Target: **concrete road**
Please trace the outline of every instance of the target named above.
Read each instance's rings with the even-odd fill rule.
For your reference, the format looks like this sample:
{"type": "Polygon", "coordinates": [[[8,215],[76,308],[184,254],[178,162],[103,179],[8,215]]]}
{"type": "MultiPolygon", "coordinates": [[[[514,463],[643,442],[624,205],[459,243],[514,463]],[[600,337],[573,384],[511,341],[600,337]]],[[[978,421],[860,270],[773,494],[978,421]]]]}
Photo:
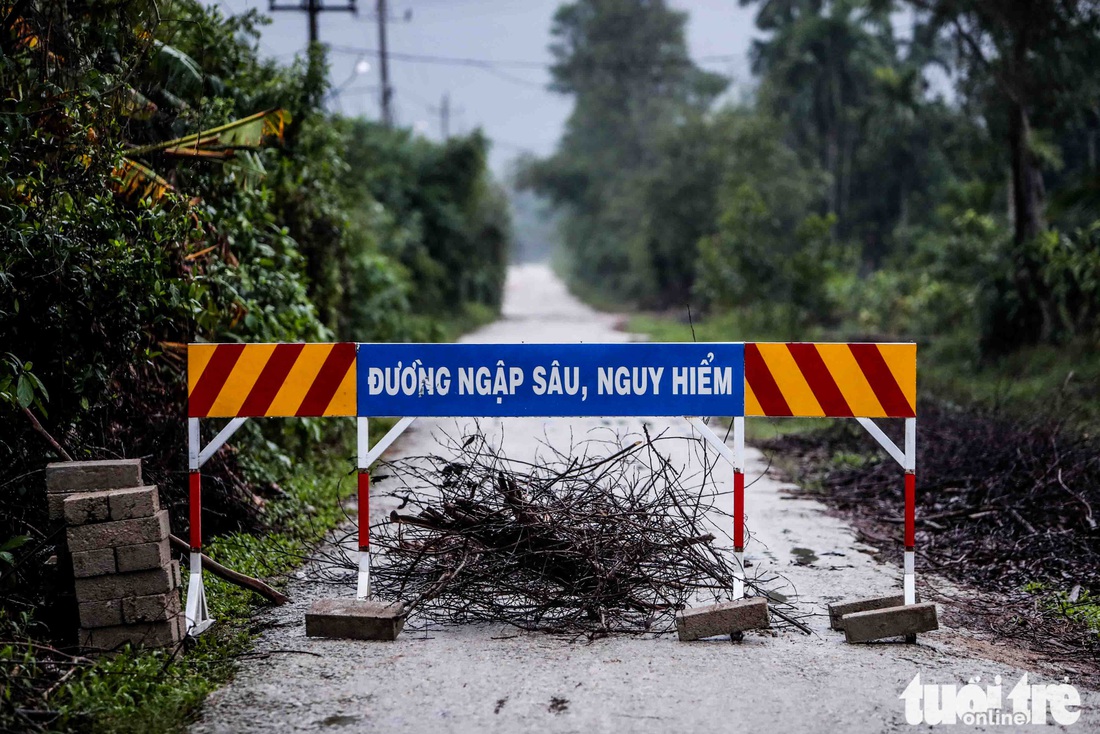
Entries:
{"type": "MultiPolygon", "coordinates": [[[[945,629],[921,636],[918,644],[847,645],[840,634],[829,631],[823,606],[829,602],[900,591],[900,569],[877,563],[844,523],[826,513],[822,504],[790,494],[791,488],[767,473],[766,457],[750,449],[746,520],[753,537],[746,551],[757,570],[783,573],[791,583],[781,591],[804,610],[813,613],[811,637],[792,631],[748,635],[742,644],[719,640],[685,644],[668,635],[574,642],[499,626],[444,627],[405,633],[395,644],[305,638],[303,616],[312,598],[353,595],[350,585],[329,586],[301,579],[290,585],[291,605],[263,612],[262,621],[271,625],[257,641],[256,650],[270,655],[247,661],[234,681],[209,697],[193,733],[297,731],[384,732],[691,732],[700,731],[879,732],[910,731],[901,694],[918,673],[924,685],[962,685],[979,676],[983,688],[1001,676],[1006,711],[1011,687],[1028,671],[1030,684],[1061,683],[1065,671],[1048,667],[1025,669],[975,656],[974,649],[992,650],[1000,660],[1012,659],[1010,650],[976,644],[965,631],[945,629]]],[[[470,342],[627,341],[631,336],[615,329],[615,318],[595,312],[573,299],[545,266],[526,266],[510,270],[503,319],[467,337],[470,342]]],[[[503,433],[507,453],[517,459],[533,456],[541,439],[561,445],[599,425],[626,432],[640,427],[634,420],[482,420],[483,429],[503,433]]],[[[455,422],[420,422],[388,453],[389,458],[440,452],[432,433],[456,430],[455,422]]],[[[1081,688],[1081,718],[1066,731],[1100,731],[1100,694],[1081,688]]],[[[958,724],[948,730],[1017,731],[1019,727],[1001,724],[973,727],[958,724]]],[[[371,504],[372,513],[387,514],[392,506],[383,497],[371,504]]],[[[691,427],[677,419],[671,429],[690,437],[691,427]]],[[[717,481],[733,481],[727,466],[717,473],[717,481]]],[[[688,449],[674,461],[696,461],[688,449]]],[[[1049,731],[1064,727],[1028,727],[1022,730],[1049,731]]]]}

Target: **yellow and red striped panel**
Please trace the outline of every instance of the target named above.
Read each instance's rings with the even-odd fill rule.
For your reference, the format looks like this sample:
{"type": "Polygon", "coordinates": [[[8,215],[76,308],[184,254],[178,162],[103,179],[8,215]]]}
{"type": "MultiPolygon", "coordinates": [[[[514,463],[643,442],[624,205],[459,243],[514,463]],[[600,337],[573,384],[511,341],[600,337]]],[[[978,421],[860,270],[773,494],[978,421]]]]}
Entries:
{"type": "Polygon", "coordinates": [[[850,417],[915,417],[916,397],[916,344],[832,343],[745,343],[745,415],[750,416],[850,417]]]}
{"type": "Polygon", "coordinates": [[[356,343],[326,343],[315,344],[188,344],[188,413],[190,417],[229,417],[356,416],[356,343]]]}

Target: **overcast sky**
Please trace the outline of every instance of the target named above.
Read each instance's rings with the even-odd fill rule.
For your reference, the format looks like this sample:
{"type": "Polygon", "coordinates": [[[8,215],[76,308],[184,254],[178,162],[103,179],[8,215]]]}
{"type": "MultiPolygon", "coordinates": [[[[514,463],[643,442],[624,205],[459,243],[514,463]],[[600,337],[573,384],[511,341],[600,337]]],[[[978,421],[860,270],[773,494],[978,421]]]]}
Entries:
{"type": "MultiPolygon", "coordinates": [[[[391,76],[397,123],[415,127],[429,137],[440,138],[441,124],[439,109],[444,94],[450,94],[452,134],[481,127],[493,143],[491,162],[493,170],[503,174],[509,161],[524,150],[543,155],[552,151],[570,109],[570,99],[545,90],[549,74],[539,63],[549,63],[550,23],[560,0],[388,0],[391,21],[388,25],[391,76]],[[401,55],[494,61],[493,69],[416,60],[401,55]],[[411,10],[411,21],[402,19],[411,10]]],[[[319,23],[321,40],[331,46],[331,82],[343,90],[329,106],[349,114],[379,119],[377,28],[374,18],[375,0],[360,0],[358,17],[345,12],[322,12],[319,23]],[[365,74],[354,73],[361,58],[371,65],[365,74]]],[[[688,38],[690,51],[707,69],[725,73],[743,85],[749,80],[747,53],[754,31],[752,20],[755,8],[741,8],[737,0],[671,0],[670,5],[689,12],[688,38]],[[732,60],[718,60],[716,56],[732,56],[732,60]]],[[[261,52],[285,62],[304,50],[308,34],[307,16],[302,12],[274,12],[261,40],[261,52]]],[[[269,0],[221,0],[211,3],[232,14],[255,8],[267,13],[269,0]]],[[[345,0],[324,0],[330,6],[346,5],[345,0]]],[[[279,0],[279,5],[296,5],[300,0],[279,0]]]]}

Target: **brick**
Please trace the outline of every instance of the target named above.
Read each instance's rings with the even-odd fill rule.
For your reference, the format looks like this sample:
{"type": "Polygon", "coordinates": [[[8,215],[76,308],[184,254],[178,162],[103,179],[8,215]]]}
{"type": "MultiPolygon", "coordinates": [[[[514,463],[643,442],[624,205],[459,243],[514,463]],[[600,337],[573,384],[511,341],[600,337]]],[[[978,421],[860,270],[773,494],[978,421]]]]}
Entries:
{"type": "Polygon", "coordinates": [[[847,643],[864,642],[931,631],[939,628],[935,603],[930,602],[890,607],[847,614],[842,618],[847,643]]]}
{"type": "Polygon", "coordinates": [[[164,621],[170,621],[180,614],[180,599],[178,591],[172,591],[164,594],[130,597],[122,600],[122,619],[127,623],[134,623],[164,621]]]}
{"type": "Polygon", "coordinates": [[[79,644],[82,649],[88,650],[111,651],[129,643],[135,646],[150,647],[165,647],[178,644],[181,638],[178,624],[175,620],[132,625],[123,625],[90,629],[81,629],[79,635],[79,644]]]}
{"type": "Polygon", "coordinates": [[[117,599],[81,602],[78,606],[80,623],[82,628],[97,628],[115,626],[123,623],[122,601],[117,599]]]}
{"type": "Polygon", "coordinates": [[[85,578],[116,573],[117,569],[114,549],[106,548],[80,552],[72,554],[72,560],[73,574],[75,578],[85,578]]]}
{"type": "Polygon", "coordinates": [[[403,602],[386,603],[368,600],[342,599],[324,599],[313,602],[305,618],[307,636],[349,639],[378,640],[395,641],[403,627],[407,612],[403,602]]]}
{"type": "Polygon", "coordinates": [[[154,516],[160,509],[157,487],[154,484],[150,486],[113,490],[109,491],[110,515],[111,520],[122,520],[154,516]]]}
{"type": "Polygon", "coordinates": [[[117,571],[122,572],[148,570],[167,566],[170,560],[170,552],[169,541],[166,539],[156,543],[146,543],[116,547],[114,553],[117,560],[117,571]]]}
{"type": "Polygon", "coordinates": [[[172,584],[171,571],[165,567],[152,570],[80,579],[75,581],[77,598],[82,602],[161,594],[167,593],[177,587],[172,584]]]}
{"type": "Polygon", "coordinates": [[[47,495],[48,511],[48,515],[50,523],[61,523],[64,519],[64,501],[67,495],[60,493],[47,495]]]}
{"type": "Polygon", "coordinates": [[[677,630],[680,641],[691,641],[713,636],[733,634],[751,629],[764,628],[769,627],[769,617],[766,599],[762,597],[756,597],[685,610],[678,613],[676,617],[677,630]]]}
{"type": "MultiPolygon", "coordinates": [[[[869,598],[853,601],[830,604],[828,608],[830,619],[830,629],[842,631],[844,629],[842,619],[844,615],[859,612],[904,605],[904,594],[898,594],[889,596],[869,598]]],[[[917,601],[921,600],[918,595],[917,601]]]]}
{"type": "Polygon", "coordinates": [[[142,486],[141,463],[140,459],[124,459],[100,461],[60,462],[48,464],[46,468],[47,491],[51,493],[100,490],[107,489],[137,487],[142,486]]]}
{"type": "Polygon", "coordinates": [[[161,541],[168,537],[169,529],[168,511],[163,510],[151,517],[106,522],[67,528],[67,533],[69,550],[74,553],[88,550],[161,541]]]}
{"type": "Polygon", "coordinates": [[[109,520],[109,513],[108,492],[99,491],[97,492],[80,492],[63,495],[64,520],[66,524],[73,527],[91,523],[99,523],[109,520]]]}

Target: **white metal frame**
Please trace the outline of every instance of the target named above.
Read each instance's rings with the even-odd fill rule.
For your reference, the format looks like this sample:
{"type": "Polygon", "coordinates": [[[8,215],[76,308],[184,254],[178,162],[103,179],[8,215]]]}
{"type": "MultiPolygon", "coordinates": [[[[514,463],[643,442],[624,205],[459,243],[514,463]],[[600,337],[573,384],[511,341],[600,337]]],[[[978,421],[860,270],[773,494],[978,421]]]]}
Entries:
{"type": "Polygon", "coordinates": [[[195,496],[190,496],[190,507],[192,527],[189,562],[189,581],[185,608],[186,634],[196,637],[210,627],[214,622],[209,613],[202,574],[201,524],[197,521],[201,519],[201,468],[245,422],[247,418],[233,418],[205,448],[201,444],[201,427],[200,418],[188,418],[188,451],[190,482],[190,490],[195,496]]]}
{"type": "MultiPolygon", "coordinates": [[[[903,577],[904,605],[916,604],[915,581],[915,550],[913,546],[915,527],[914,489],[916,465],[916,418],[905,418],[904,450],[896,445],[871,418],[857,417],[857,421],[902,468],[906,477],[905,504],[905,543],[903,577]]],[[[734,446],[732,450],[700,417],[686,417],[686,419],[718,453],[730,463],[735,473],[735,532],[734,543],[738,574],[734,580],[734,599],[740,599],[744,596],[743,535],[743,495],[745,460],[744,435],[744,417],[733,417],[734,446]]]]}

